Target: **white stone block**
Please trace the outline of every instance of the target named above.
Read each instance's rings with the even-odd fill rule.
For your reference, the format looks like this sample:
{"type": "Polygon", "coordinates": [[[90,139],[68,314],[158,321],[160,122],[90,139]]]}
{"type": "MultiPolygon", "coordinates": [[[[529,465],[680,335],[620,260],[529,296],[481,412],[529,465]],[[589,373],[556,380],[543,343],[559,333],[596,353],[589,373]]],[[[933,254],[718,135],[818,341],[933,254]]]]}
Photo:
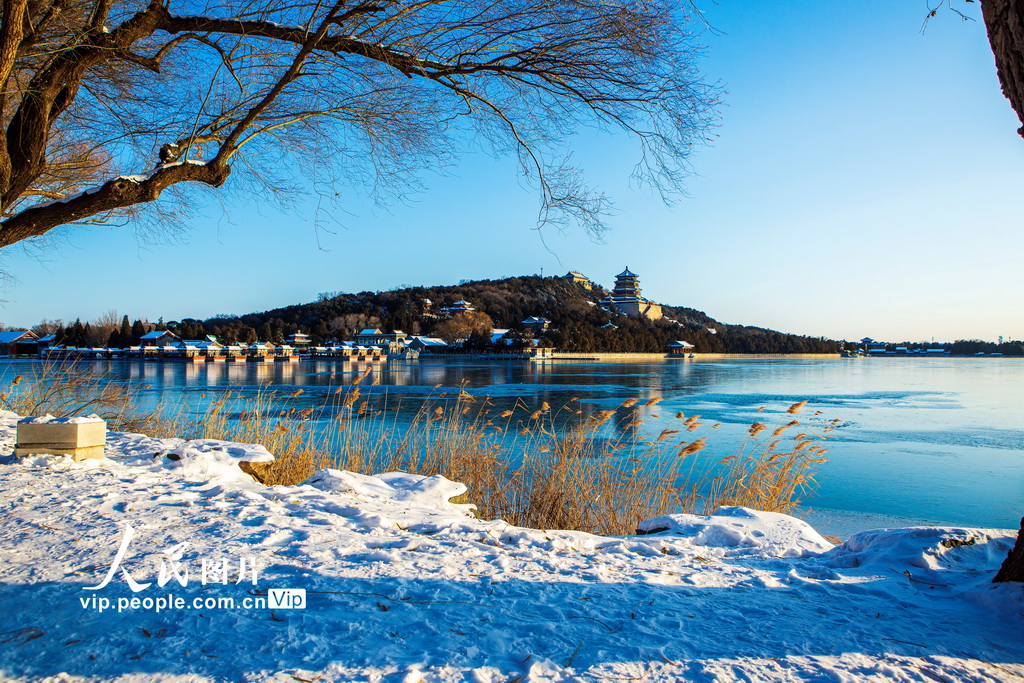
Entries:
{"type": "Polygon", "coordinates": [[[102,419],[76,418],[25,418],[17,424],[17,442],[14,454],[18,456],[37,454],[70,455],[76,460],[104,457],[104,449],[106,434],[106,423],[102,419]]]}

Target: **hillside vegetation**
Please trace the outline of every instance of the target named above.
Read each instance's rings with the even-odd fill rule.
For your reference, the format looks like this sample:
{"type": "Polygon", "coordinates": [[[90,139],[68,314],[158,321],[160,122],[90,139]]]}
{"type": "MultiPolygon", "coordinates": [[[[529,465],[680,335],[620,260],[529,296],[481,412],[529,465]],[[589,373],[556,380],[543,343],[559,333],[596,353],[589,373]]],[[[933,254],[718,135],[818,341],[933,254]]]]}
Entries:
{"type": "Polygon", "coordinates": [[[543,343],[564,351],[663,352],[670,342],[683,339],[695,345],[697,352],[762,353],[830,353],[839,350],[836,341],[786,334],[761,328],[723,324],[700,311],[686,307],[664,306],[666,320],[652,321],[603,310],[598,303],[608,292],[601,288],[588,289],[559,277],[523,276],[461,283],[455,286],[409,287],[383,292],[323,293],[317,301],[239,316],[221,316],[203,321],[187,319],[180,322],[177,333],[189,339],[212,333],[224,341],[280,340],[298,330],[311,334],[315,342],[350,339],[362,329],[402,330],[410,334],[432,334],[443,320],[439,309],[463,298],[492,319],[496,328],[506,328],[530,336],[521,321],[531,316],[542,316],[551,322],[548,329],[538,335],[543,343]]]}

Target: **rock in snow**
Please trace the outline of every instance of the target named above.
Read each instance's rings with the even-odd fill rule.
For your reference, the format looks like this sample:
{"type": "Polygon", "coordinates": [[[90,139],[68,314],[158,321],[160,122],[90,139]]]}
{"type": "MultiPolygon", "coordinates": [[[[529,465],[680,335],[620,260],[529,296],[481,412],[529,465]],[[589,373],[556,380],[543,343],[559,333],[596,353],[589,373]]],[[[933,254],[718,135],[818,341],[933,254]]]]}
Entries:
{"type": "MultiPolygon", "coordinates": [[[[578,532],[526,529],[474,518],[471,505],[450,503],[466,486],[443,478],[391,472],[375,476],[325,469],[297,487],[265,487],[242,474],[236,463],[273,457],[260,446],[109,433],[105,460],[74,461],[60,456],[0,457],[0,677],[7,680],[230,681],[691,681],[1006,681],[1024,678],[1024,592],[1020,585],[989,583],[1014,538],[1014,530],[918,528],[865,531],[836,548],[796,518],[733,507],[710,516],[668,515],[643,522],[638,536],[610,538],[578,532]]],[[[0,412],[0,453],[12,448],[17,415],[0,412]]]]}

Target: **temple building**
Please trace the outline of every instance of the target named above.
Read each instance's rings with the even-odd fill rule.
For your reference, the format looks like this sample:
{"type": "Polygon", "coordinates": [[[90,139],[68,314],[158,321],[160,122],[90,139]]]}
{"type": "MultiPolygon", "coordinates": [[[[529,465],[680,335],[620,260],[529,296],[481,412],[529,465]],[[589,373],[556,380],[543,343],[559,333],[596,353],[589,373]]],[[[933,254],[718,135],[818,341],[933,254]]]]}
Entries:
{"type": "Polygon", "coordinates": [[[593,289],[594,285],[592,281],[588,277],[577,271],[570,271],[562,277],[569,282],[573,283],[588,289],[593,289]]]}
{"type": "Polygon", "coordinates": [[[623,272],[616,276],[616,283],[612,293],[601,302],[603,306],[617,310],[627,315],[646,317],[652,320],[657,320],[663,317],[662,306],[642,297],[637,275],[631,272],[627,267],[623,272]]]}

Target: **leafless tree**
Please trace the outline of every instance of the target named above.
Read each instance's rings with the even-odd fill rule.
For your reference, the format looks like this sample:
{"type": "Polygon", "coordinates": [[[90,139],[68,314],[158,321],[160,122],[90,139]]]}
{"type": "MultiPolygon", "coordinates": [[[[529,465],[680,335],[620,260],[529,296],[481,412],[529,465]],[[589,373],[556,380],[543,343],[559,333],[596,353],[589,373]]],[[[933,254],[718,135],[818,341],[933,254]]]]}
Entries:
{"type": "Polygon", "coordinates": [[[43,319],[36,325],[31,328],[31,331],[39,337],[41,337],[56,333],[60,329],[64,328],[65,324],[62,319],[55,319],[53,320],[43,319]]]}
{"type": "Polygon", "coordinates": [[[116,309],[110,309],[90,322],[90,327],[87,342],[90,346],[97,347],[105,345],[110,337],[111,333],[119,328],[121,320],[121,316],[116,309]]]}
{"type": "Polygon", "coordinates": [[[0,248],[45,233],[61,225],[123,219],[170,189],[231,184],[240,189],[288,193],[303,184],[332,199],[342,186],[361,185],[386,195],[410,190],[422,169],[447,164],[467,143],[514,154],[540,191],[542,223],[576,221],[591,230],[600,230],[606,199],[586,186],[568,156],[567,137],[584,126],[622,128],[640,140],[643,156],[636,173],[670,194],[678,187],[691,147],[702,140],[714,118],[715,92],[697,76],[690,23],[679,3],[662,0],[222,0],[5,0],[0,31],[0,115],[6,131],[0,150],[0,248]]]}
{"type": "Polygon", "coordinates": [[[484,337],[489,337],[494,327],[494,323],[491,317],[485,313],[478,311],[468,311],[442,321],[436,325],[432,334],[451,344],[464,340],[475,334],[484,337]]]}
{"type": "Polygon", "coordinates": [[[362,313],[351,313],[332,318],[327,324],[329,330],[334,333],[341,335],[347,339],[350,339],[363,330],[368,329],[375,329],[380,327],[381,321],[379,317],[367,315],[362,313]]]}

